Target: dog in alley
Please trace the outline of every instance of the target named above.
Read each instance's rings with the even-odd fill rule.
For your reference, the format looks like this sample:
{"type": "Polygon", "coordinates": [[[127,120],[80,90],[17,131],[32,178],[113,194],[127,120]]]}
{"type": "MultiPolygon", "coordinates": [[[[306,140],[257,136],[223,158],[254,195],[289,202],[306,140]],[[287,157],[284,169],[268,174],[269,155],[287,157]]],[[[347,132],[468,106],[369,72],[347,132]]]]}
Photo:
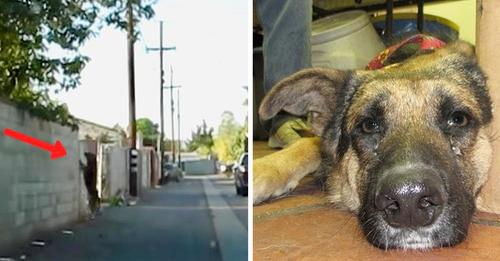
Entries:
{"type": "Polygon", "coordinates": [[[327,192],[331,201],[352,211],[357,217],[366,239],[375,246],[384,249],[424,249],[457,245],[466,238],[470,222],[475,209],[475,199],[486,180],[492,157],[492,149],[486,128],[492,119],[492,104],[486,84],[485,76],[475,60],[473,47],[466,43],[459,41],[380,70],[368,71],[344,71],[322,68],[313,68],[300,71],[279,82],[266,96],[260,106],[259,113],[262,120],[268,120],[281,111],[300,116],[306,116],[316,137],[303,138],[284,149],[254,161],[253,170],[253,198],[255,204],[283,195],[294,189],[303,177],[312,173],[327,192]]]}

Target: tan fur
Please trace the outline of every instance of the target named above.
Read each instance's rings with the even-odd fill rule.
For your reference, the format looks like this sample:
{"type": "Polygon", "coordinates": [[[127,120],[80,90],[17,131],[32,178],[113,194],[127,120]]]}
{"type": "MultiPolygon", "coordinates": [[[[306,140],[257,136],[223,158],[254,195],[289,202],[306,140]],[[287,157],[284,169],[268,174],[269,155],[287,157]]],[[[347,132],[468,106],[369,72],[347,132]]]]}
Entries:
{"type": "MultiPolygon", "coordinates": [[[[445,151],[447,145],[436,139],[440,134],[430,135],[436,130],[422,128],[421,123],[435,114],[438,101],[433,93],[438,85],[440,91],[444,91],[459,99],[470,108],[475,109],[471,112],[478,118],[482,118],[476,100],[472,99],[472,95],[468,89],[443,80],[425,80],[418,82],[411,82],[405,79],[395,79],[393,80],[375,81],[361,88],[353,99],[353,104],[347,116],[348,130],[353,129],[357,115],[362,111],[363,105],[371,101],[380,93],[387,93],[390,98],[384,107],[393,108],[386,116],[398,125],[402,125],[406,122],[407,128],[399,134],[402,147],[415,142],[421,142],[421,137],[426,137],[431,143],[442,146],[445,151]],[[413,89],[409,91],[399,87],[412,85],[413,89]]],[[[330,176],[329,187],[330,198],[332,202],[345,206],[351,211],[356,213],[360,205],[360,196],[364,192],[358,189],[363,182],[363,171],[359,167],[359,159],[350,148],[339,165],[330,176]]],[[[471,162],[476,176],[468,178],[467,183],[471,184],[475,195],[486,180],[491,160],[491,144],[483,129],[479,131],[471,153],[465,153],[464,162],[471,162]]]]}
{"type": "Polygon", "coordinates": [[[331,178],[328,183],[328,191],[330,195],[329,198],[331,202],[336,204],[339,206],[343,206],[351,211],[356,212],[360,206],[359,187],[360,178],[358,174],[359,172],[359,159],[351,148],[346,154],[345,158],[337,168],[336,173],[332,173],[331,178]]]}
{"type": "MultiPolygon", "coordinates": [[[[321,160],[319,153],[320,147],[319,138],[303,138],[287,148],[262,158],[254,160],[253,171],[254,199],[254,204],[257,204],[269,198],[279,196],[288,192],[296,187],[300,179],[316,170],[321,160]]],[[[337,169],[337,172],[332,174],[328,184],[329,198],[331,202],[345,207],[351,211],[356,213],[360,205],[360,193],[358,184],[360,183],[359,168],[359,159],[351,149],[346,154],[343,160],[337,169]]],[[[492,158],[492,147],[488,136],[483,129],[479,134],[470,159],[476,171],[477,176],[472,177],[475,194],[480,188],[487,180],[489,168],[492,158]]]]}
{"type": "MultiPolygon", "coordinates": [[[[435,128],[421,123],[436,116],[439,102],[438,90],[458,99],[462,104],[471,109],[470,113],[479,120],[483,120],[482,108],[467,85],[469,79],[464,78],[465,74],[448,72],[460,56],[473,57],[474,53],[472,46],[462,43],[451,44],[431,54],[419,56],[407,62],[377,71],[356,71],[356,76],[364,79],[364,83],[358,89],[350,101],[350,107],[345,117],[348,132],[356,127],[357,119],[367,104],[383,92],[389,98],[384,101],[383,108],[391,108],[385,116],[390,120],[389,124],[396,122],[398,127],[392,137],[397,137],[396,141],[404,147],[420,141],[424,136],[427,142],[444,151],[449,149],[450,145],[435,128]],[[445,72],[447,79],[438,75],[445,72]]],[[[281,109],[296,115],[304,115],[309,112],[323,111],[323,116],[314,124],[316,134],[321,135],[325,126],[325,117],[334,113],[328,103],[336,93],[335,86],[331,88],[327,87],[342,81],[346,78],[342,72],[325,69],[308,69],[291,76],[279,83],[266,98],[260,110],[260,115],[265,119],[271,118],[281,109]],[[312,105],[311,98],[321,100],[312,105]],[[286,89],[289,85],[297,85],[292,88],[286,89]],[[278,95],[281,91],[286,95],[278,95]]],[[[320,139],[306,138],[296,143],[286,149],[254,161],[253,167],[254,203],[284,194],[295,187],[301,178],[317,169],[320,163],[320,139]]],[[[361,160],[350,146],[344,155],[328,176],[328,189],[331,201],[342,205],[354,212],[358,211],[363,193],[362,185],[365,178],[364,170],[360,168],[361,160]]],[[[475,174],[464,181],[475,194],[485,182],[491,161],[491,145],[488,136],[482,127],[476,135],[463,149],[463,166],[475,174]]]]}
{"type": "Polygon", "coordinates": [[[270,155],[254,160],[253,167],[253,199],[254,203],[259,203],[271,197],[275,197],[284,194],[293,189],[297,186],[299,181],[306,175],[313,172],[318,168],[320,161],[319,146],[320,148],[320,139],[316,137],[312,138],[304,138],[300,139],[286,148],[270,155]]]}
{"type": "Polygon", "coordinates": [[[401,115],[414,117],[410,119],[404,118],[409,121],[418,121],[424,119],[426,115],[436,114],[434,110],[429,110],[429,108],[435,109],[433,105],[438,102],[434,94],[437,90],[439,85],[439,90],[444,90],[452,96],[459,98],[466,106],[473,109],[474,116],[481,119],[481,114],[479,111],[477,102],[473,99],[470,91],[466,88],[452,83],[448,81],[438,79],[432,80],[411,81],[407,79],[389,79],[391,80],[374,81],[361,87],[353,98],[356,102],[351,107],[347,116],[348,122],[348,129],[350,130],[354,128],[356,116],[360,114],[366,103],[371,102],[378,94],[385,93],[391,97],[390,102],[386,107],[394,109],[388,117],[399,123],[401,115]],[[411,84],[412,90],[406,87],[411,84]]]}
{"type": "Polygon", "coordinates": [[[480,130],[477,140],[472,153],[471,161],[473,165],[476,170],[476,175],[473,179],[473,188],[474,194],[477,194],[486,181],[488,177],[488,173],[491,165],[492,157],[492,147],[490,139],[485,130],[480,130]]]}

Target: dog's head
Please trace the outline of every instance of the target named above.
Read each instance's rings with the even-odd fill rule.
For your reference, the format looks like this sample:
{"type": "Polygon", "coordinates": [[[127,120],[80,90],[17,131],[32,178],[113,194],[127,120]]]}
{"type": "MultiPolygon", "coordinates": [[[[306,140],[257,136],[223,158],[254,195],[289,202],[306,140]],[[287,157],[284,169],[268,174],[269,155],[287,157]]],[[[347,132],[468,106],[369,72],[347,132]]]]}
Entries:
{"type": "Polygon", "coordinates": [[[430,54],[421,55],[401,64],[377,71],[341,71],[330,69],[306,69],[291,76],[277,84],[265,98],[259,112],[262,119],[269,119],[282,110],[297,115],[307,115],[316,134],[322,137],[322,160],[319,172],[326,179],[333,201],[341,203],[356,213],[367,239],[374,245],[381,248],[401,248],[420,249],[458,244],[465,238],[475,207],[475,197],[486,179],[491,159],[491,147],[484,128],[492,120],[492,110],[484,75],[475,61],[472,46],[458,41],[430,54]]]}

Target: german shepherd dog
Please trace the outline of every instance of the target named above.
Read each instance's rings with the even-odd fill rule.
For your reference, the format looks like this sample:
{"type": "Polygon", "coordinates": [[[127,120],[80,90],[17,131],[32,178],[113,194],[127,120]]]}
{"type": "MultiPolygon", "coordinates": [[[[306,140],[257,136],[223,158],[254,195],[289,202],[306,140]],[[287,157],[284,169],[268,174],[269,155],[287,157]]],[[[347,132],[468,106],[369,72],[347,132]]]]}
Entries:
{"type": "Polygon", "coordinates": [[[263,121],[269,119],[282,110],[294,115],[307,116],[314,132],[318,137],[301,139],[285,149],[254,161],[253,192],[254,204],[286,193],[293,189],[305,175],[313,172],[329,194],[329,199],[355,213],[365,236],[370,243],[379,248],[423,249],[456,245],[465,239],[472,216],[475,210],[475,199],[486,180],[492,156],[492,148],[485,127],[492,121],[492,104],[487,89],[485,76],[475,60],[473,47],[466,43],[458,41],[438,50],[411,58],[405,62],[375,71],[343,71],[321,68],[306,69],[292,75],[278,83],[263,100],[258,113],[263,121]]]}

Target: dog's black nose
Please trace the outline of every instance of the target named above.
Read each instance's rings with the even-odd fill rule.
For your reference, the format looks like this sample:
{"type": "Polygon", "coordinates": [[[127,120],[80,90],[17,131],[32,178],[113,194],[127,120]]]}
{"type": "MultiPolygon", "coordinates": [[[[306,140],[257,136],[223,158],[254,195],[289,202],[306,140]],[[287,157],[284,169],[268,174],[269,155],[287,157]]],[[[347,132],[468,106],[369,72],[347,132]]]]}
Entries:
{"type": "Polygon", "coordinates": [[[392,227],[408,227],[413,228],[431,225],[441,213],[442,208],[445,201],[445,193],[442,180],[435,174],[428,171],[416,170],[410,171],[406,170],[398,173],[394,172],[389,174],[382,179],[375,198],[375,204],[378,209],[384,212],[384,218],[392,227]]]}

